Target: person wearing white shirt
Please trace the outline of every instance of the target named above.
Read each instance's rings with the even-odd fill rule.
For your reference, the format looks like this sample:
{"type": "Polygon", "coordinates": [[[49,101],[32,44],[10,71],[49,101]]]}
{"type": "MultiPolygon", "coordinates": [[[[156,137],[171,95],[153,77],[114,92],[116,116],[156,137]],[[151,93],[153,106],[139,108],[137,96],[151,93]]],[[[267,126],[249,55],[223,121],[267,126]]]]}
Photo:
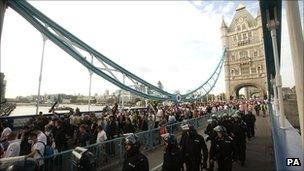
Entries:
{"type": "Polygon", "coordinates": [[[9,143],[9,145],[7,149],[3,155],[3,158],[14,157],[19,156],[20,152],[20,145],[21,141],[18,139],[16,139],[17,135],[15,132],[11,132],[7,137],[7,139],[9,143]]]}
{"type": "Polygon", "coordinates": [[[100,143],[107,140],[107,136],[105,131],[104,131],[102,126],[98,126],[97,130],[98,128],[98,131],[96,143],[100,143]]]}
{"type": "Polygon", "coordinates": [[[37,134],[33,133],[29,136],[29,143],[32,144],[31,153],[26,156],[29,157],[30,157],[36,160],[39,165],[39,167],[42,167],[44,164],[44,162],[42,158],[44,157],[44,152],[45,146],[42,142],[38,141],[38,137],[37,134]]]}
{"type": "Polygon", "coordinates": [[[170,114],[168,118],[168,123],[171,124],[176,122],[176,119],[174,115],[170,114]]]}
{"type": "Polygon", "coordinates": [[[44,145],[47,145],[47,138],[45,134],[41,131],[39,131],[41,130],[37,131],[37,140],[44,143],[44,145]]]}

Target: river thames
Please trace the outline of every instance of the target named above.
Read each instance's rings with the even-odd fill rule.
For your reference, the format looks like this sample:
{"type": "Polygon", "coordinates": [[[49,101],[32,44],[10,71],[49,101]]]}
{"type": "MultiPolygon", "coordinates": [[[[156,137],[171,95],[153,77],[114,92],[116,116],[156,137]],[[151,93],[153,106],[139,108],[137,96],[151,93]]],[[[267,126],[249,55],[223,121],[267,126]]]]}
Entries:
{"type": "MultiPolygon", "coordinates": [[[[11,116],[24,115],[28,115],[35,114],[36,112],[36,106],[34,105],[17,105],[15,109],[14,109],[10,115],[11,116]]],[[[84,105],[68,104],[63,104],[59,106],[61,106],[70,107],[74,109],[77,107],[81,110],[79,111],[88,111],[88,105],[84,105]]],[[[39,109],[39,111],[41,111],[45,114],[47,114],[49,109],[52,107],[46,106],[40,106],[39,109]]],[[[90,107],[91,111],[103,110],[103,106],[99,106],[91,105],[90,107]]],[[[65,112],[67,111],[63,111],[61,112],[65,112]]],[[[57,112],[60,113],[60,111],[57,112]]]]}

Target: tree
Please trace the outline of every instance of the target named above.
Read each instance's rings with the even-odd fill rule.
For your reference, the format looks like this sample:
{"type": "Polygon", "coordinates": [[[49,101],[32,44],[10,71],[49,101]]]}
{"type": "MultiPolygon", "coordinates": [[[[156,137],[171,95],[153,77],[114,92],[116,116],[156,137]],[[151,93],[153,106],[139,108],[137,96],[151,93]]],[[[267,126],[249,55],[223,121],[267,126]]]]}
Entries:
{"type": "Polygon", "coordinates": [[[112,104],[116,101],[115,100],[112,96],[110,99],[109,97],[106,101],[106,103],[111,104],[112,104]]]}
{"type": "Polygon", "coordinates": [[[136,97],[134,101],[136,104],[139,100],[140,101],[142,100],[138,97],[136,97]]]}

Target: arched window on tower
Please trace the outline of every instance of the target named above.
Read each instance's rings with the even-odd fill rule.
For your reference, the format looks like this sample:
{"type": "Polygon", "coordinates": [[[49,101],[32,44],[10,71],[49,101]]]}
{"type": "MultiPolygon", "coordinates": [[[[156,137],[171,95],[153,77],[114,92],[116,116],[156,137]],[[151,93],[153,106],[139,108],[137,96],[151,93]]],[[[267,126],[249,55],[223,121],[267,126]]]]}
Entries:
{"type": "Polygon", "coordinates": [[[237,27],[237,31],[241,31],[241,26],[239,24],[237,27]]]}
{"type": "Polygon", "coordinates": [[[240,58],[247,58],[248,56],[248,51],[240,51],[239,55],[240,53],[240,58]]]}
{"type": "Polygon", "coordinates": [[[235,69],[235,75],[239,75],[239,70],[237,69],[235,69]]]}
{"type": "Polygon", "coordinates": [[[242,30],[245,30],[246,28],[246,26],[243,22],[242,26],[242,30]]]}
{"type": "Polygon", "coordinates": [[[235,55],[233,53],[231,56],[231,61],[235,61],[236,59],[235,60],[235,55]]]}
{"type": "Polygon", "coordinates": [[[247,39],[247,34],[245,33],[243,33],[243,39],[247,39]]]}
{"type": "Polygon", "coordinates": [[[252,32],[250,30],[248,33],[248,36],[251,40],[252,36],[252,32]]]}
{"type": "Polygon", "coordinates": [[[256,74],[256,68],[254,67],[251,68],[251,73],[254,74],[256,74]]]}
{"type": "Polygon", "coordinates": [[[258,55],[258,53],[256,49],[254,52],[254,57],[257,57],[258,55]]]}
{"type": "Polygon", "coordinates": [[[238,34],[238,41],[241,41],[242,37],[241,39],[241,34],[238,34]]]}

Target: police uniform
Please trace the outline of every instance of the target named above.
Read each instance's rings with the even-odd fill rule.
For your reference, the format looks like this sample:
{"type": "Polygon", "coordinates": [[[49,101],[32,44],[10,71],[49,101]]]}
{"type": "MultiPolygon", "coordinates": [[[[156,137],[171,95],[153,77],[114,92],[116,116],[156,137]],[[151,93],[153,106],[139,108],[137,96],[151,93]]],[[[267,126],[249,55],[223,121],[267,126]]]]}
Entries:
{"type": "Polygon", "coordinates": [[[208,150],[205,142],[203,137],[201,135],[197,134],[195,130],[194,129],[194,133],[192,134],[185,135],[183,140],[181,142],[182,155],[185,163],[186,163],[186,166],[187,170],[192,171],[198,171],[200,170],[202,155],[201,151],[203,150],[203,158],[204,158],[203,162],[203,166],[206,167],[206,163],[208,158],[208,150]]]}
{"type": "Polygon", "coordinates": [[[125,156],[125,159],[123,165],[123,171],[147,171],[149,170],[149,166],[147,157],[142,154],[142,153],[138,151],[133,154],[128,154],[128,152],[125,156]]]}
{"type": "Polygon", "coordinates": [[[177,143],[177,141],[174,135],[169,133],[165,133],[167,134],[162,135],[163,140],[165,141],[166,147],[164,152],[162,170],[165,171],[180,171],[182,167],[183,163],[182,158],[182,154],[180,149],[177,143]]]}
{"type": "Polygon", "coordinates": [[[222,138],[217,137],[215,140],[214,144],[211,144],[210,151],[210,158],[217,161],[218,165],[218,171],[231,171],[232,169],[232,163],[234,148],[234,146],[232,138],[224,134],[222,138]]]}
{"type": "Polygon", "coordinates": [[[232,132],[233,132],[234,136],[233,138],[236,146],[236,154],[235,154],[238,160],[239,159],[242,163],[243,166],[246,156],[246,138],[247,128],[246,124],[242,121],[240,121],[242,120],[238,121],[234,124],[234,128],[232,132]]]}
{"type": "Polygon", "coordinates": [[[177,147],[170,149],[166,149],[164,153],[163,162],[162,171],[180,171],[182,167],[183,162],[182,161],[182,155],[181,150],[177,147]]]}
{"type": "MultiPolygon", "coordinates": [[[[216,127],[218,122],[213,122],[213,119],[212,122],[208,124],[208,125],[204,133],[208,135],[208,136],[206,140],[207,141],[209,141],[210,140],[212,145],[213,144],[214,144],[217,134],[213,129],[216,127]]],[[[210,157],[209,159],[209,170],[212,171],[213,171],[214,164],[211,162],[210,161],[210,157]]]]}
{"type": "Polygon", "coordinates": [[[126,137],[123,143],[123,145],[127,145],[125,144],[131,145],[131,149],[129,149],[126,151],[125,158],[123,165],[122,171],[149,171],[149,165],[147,157],[144,155],[139,151],[140,145],[139,139],[138,138],[135,134],[131,133],[127,134],[125,134],[126,137]]]}

